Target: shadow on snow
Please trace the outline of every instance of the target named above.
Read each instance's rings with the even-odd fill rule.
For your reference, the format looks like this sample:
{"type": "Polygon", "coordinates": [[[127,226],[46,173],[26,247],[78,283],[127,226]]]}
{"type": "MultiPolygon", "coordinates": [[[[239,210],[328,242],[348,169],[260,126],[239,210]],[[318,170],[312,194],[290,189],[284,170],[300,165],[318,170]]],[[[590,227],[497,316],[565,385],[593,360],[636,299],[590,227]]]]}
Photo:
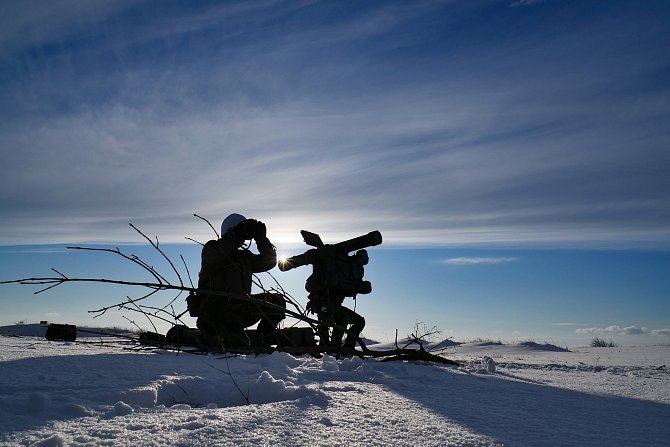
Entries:
{"type": "MultiPolygon", "coordinates": [[[[416,384],[408,386],[406,381],[418,379],[403,376],[404,371],[400,368],[396,377],[391,371],[387,385],[394,391],[421,404],[426,408],[479,434],[488,436],[505,445],[543,445],[562,446],[591,445],[620,445],[633,446],[663,445],[670,437],[670,405],[661,403],[614,396],[598,395],[540,384],[525,380],[509,380],[509,376],[469,374],[455,371],[446,371],[442,374],[428,373],[421,377],[421,387],[416,384]]],[[[431,365],[416,366],[427,368],[439,368],[431,365]]],[[[604,386],[607,378],[604,373],[602,378],[604,386]]]]}

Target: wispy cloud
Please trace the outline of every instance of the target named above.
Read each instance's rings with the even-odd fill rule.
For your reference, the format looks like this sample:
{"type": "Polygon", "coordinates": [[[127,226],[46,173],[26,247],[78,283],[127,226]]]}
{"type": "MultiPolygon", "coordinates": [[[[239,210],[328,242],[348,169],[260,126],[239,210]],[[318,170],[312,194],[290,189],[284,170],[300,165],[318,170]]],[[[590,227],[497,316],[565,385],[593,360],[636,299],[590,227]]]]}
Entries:
{"type": "MultiPolygon", "coordinates": [[[[670,180],[667,176],[667,93],[661,81],[665,47],[643,43],[658,40],[658,29],[642,22],[618,23],[614,14],[596,15],[588,27],[573,27],[571,33],[542,31],[546,27],[562,27],[552,21],[525,29],[526,35],[496,39],[483,38],[477,27],[450,26],[485,4],[442,2],[365,4],[354,15],[346,5],[273,1],[219,5],[175,2],[157,12],[142,2],[115,2],[111,5],[65,0],[35,9],[29,2],[7,3],[6,26],[1,28],[0,91],[0,153],[4,160],[0,168],[0,244],[133,239],[126,222],[144,224],[166,241],[182,241],[185,235],[201,239],[209,232],[190,216],[195,212],[218,220],[233,210],[264,219],[277,237],[299,239],[298,231],[305,225],[336,238],[380,228],[388,245],[498,244],[670,245],[670,180]]],[[[518,8],[501,22],[501,30],[513,28],[536,8],[518,8]]],[[[506,8],[506,4],[486,4],[486,8],[506,8]]],[[[478,260],[468,264],[510,262],[478,260]]]]}
{"type": "Polygon", "coordinates": [[[659,336],[670,337],[670,328],[665,328],[663,329],[656,329],[651,331],[651,334],[659,336]]]}
{"type": "Polygon", "coordinates": [[[51,254],[58,253],[56,254],[64,253],[70,251],[65,248],[59,247],[40,247],[21,246],[17,247],[8,248],[0,247],[0,253],[7,254],[51,254]]]}
{"type": "Polygon", "coordinates": [[[580,328],[575,331],[578,334],[608,334],[631,335],[639,335],[649,333],[655,331],[649,331],[647,328],[634,326],[621,327],[617,325],[613,325],[603,328],[599,328],[595,327],[591,328],[580,328]]]}
{"type": "Polygon", "coordinates": [[[452,258],[442,261],[443,263],[451,265],[478,265],[482,264],[491,265],[507,263],[516,261],[518,258],[510,257],[460,257],[456,258],[452,258]]]}

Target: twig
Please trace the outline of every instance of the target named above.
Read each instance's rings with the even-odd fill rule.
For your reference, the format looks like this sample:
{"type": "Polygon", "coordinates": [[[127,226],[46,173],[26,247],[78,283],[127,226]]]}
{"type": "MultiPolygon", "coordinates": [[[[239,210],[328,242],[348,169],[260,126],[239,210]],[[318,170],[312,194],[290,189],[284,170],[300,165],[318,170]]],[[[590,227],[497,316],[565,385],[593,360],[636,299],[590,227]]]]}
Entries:
{"type": "Polygon", "coordinates": [[[162,308],[152,307],[154,306],[141,305],[140,308],[153,310],[157,313],[150,314],[154,317],[166,322],[173,324],[176,322],[183,324],[185,323],[180,320],[181,315],[175,315],[173,307],[172,310],[173,312],[171,313],[162,308]],[[158,316],[158,313],[164,313],[171,317],[172,317],[172,321],[158,316]]]}
{"type": "MultiPolygon", "coordinates": [[[[267,273],[273,280],[278,288],[277,290],[274,290],[285,297],[288,303],[292,304],[300,313],[306,313],[306,309],[305,309],[288,293],[284,289],[278,281],[272,274],[269,270],[267,273]]],[[[274,291],[271,288],[270,291],[274,291]]]]}
{"type": "Polygon", "coordinates": [[[126,316],[124,314],[123,318],[127,320],[130,323],[136,327],[140,332],[144,332],[144,330],[132,320],[126,316]]]}
{"type": "Polygon", "coordinates": [[[191,277],[190,272],[183,256],[183,255],[180,254],[180,259],[181,259],[187,273],[187,274],[191,287],[194,287],[193,282],[191,277]]]}
{"type": "MultiPolygon", "coordinates": [[[[150,317],[146,312],[142,311],[141,307],[136,303],[131,300],[129,296],[127,301],[132,302],[132,303],[147,319],[153,328],[155,332],[158,332],[158,330],[150,317]]],[[[143,330],[139,327],[138,325],[138,329],[143,330]]]]}
{"type": "Polygon", "coordinates": [[[433,336],[437,334],[441,333],[436,326],[428,330],[425,323],[415,322],[415,332],[408,336],[409,340],[404,346],[404,349],[413,344],[418,344],[420,350],[425,350],[424,343],[428,343],[427,342],[426,338],[433,336]],[[423,324],[423,328],[419,327],[423,324]]]}
{"type": "Polygon", "coordinates": [[[149,242],[163,257],[170,265],[177,276],[178,279],[181,286],[183,286],[183,282],[181,276],[173,263],[165,253],[159,247],[158,238],[155,243],[136,227],[131,223],[128,224],[149,242]]]}
{"type": "Polygon", "coordinates": [[[189,237],[185,237],[185,239],[189,240],[198,244],[204,247],[205,244],[194,239],[189,237]]]}
{"type": "Polygon", "coordinates": [[[202,217],[197,214],[194,214],[194,216],[206,222],[214,232],[218,240],[220,237],[219,233],[217,231],[212,225],[209,220],[205,219],[207,218],[202,217]]]}
{"type": "Polygon", "coordinates": [[[229,376],[232,382],[235,387],[245,400],[247,405],[250,405],[249,391],[246,395],[243,391],[242,391],[234,377],[230,369],[229,360],[230,356],[226,356],[225,359],[226,359],[227,371],[218,368],[210,364],[207,365],[220,372],[229,376]]]}
{"type": "Polygon", "coordinates": [[[160,275],[157,272],[138,257],[134,255],[127,255],[120,251],[118,247],[116,249],[102,248],[83,247],[77,246],[68,246],[67,249],[73,250],[90,251],[108,252],[122,257],[138,265],[151,274],[159,283],[168,282],[168,281],[160,275]]]}

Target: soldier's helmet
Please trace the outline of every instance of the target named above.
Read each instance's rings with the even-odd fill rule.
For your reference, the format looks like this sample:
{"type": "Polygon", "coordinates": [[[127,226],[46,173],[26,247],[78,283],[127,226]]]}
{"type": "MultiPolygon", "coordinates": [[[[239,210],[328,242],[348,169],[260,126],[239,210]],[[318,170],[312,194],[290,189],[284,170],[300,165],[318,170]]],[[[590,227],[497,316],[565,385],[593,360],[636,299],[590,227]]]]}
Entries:
{"type": "Polygon", "coordinates": [[[221,225],[221,236],[222,236],[229,231],[242,222],[246,220],[246,219],[242,214],[232,213],[226,217],[223,221],[221,225]]]}

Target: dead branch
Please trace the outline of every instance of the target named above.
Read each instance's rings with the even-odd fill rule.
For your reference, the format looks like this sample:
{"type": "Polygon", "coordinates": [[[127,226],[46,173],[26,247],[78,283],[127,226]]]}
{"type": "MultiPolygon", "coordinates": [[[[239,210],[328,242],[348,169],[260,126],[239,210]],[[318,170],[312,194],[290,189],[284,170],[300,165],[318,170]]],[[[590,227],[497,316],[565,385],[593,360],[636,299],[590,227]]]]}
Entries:
{"type": "Polygon", "coordinates": [[[131,223],[128,224],[149,242],[163,257],[169,264],[173,270],[177,277],[181,286],[183,286],[183,282],[181,276],[179,272],[173,263],[170,259],[159,247],[158,239],[157,237],[155,243],[148,237],[136,227],[131,223]]]}
{"type": "MultiPolygon", "coordinates": [[[[108,279],[104,278],[73,278],[60,276],[58,277],[39,277],[18,279],[5,281],[1,281],[0,284],[43,285],[49,284],[49,287],[35,292],[35,294],[40,293],[46,290],[68,282],[92,282],[149,288],[154,292],[169,290],[175,290],[195,293],[200,292],[258,304],[276,310],[284,311],[283,307],[253,297],[245,294],[238,294],[207,290],[201,290],[187,286],[162,283],[140,282],[108,279]]],[[[319,324],[319,321],[315,320],[297,312],[286,309],[286,314],[310,324],[319,324]]],[[[103,313],[108,310],[121,307],[121,306],[130,303],[124,302],[103,307],[89,312],[94,313],[103,313]]],[[[148,298],[151,294],[146,295],[132,300],[133,303],[148,298]]]]}
{"type": "Polygon", "coordinates": [[[227,367],[227,371],[218,368],[210,364],[206,364],[216,370],[230,377],[233,384],[237,391],[241,394],[247,405],[250,405],[249,391],[245,394],[241,389],[238,384],[230,369],[229,361],[229,357],[225,357],[227,367]]]}
{"type": "MultiPolygon", "coordinates": [[[[132,303],[147,319],[156,333],[158,330],[155,325],[153,321],[146,312],[142,311],[141,307],[136,303],[132,303]]],[[[130,297],[126,297],[128,298],[128,301],[132,301],[130,297]]],[[[138,325],[138,329],[142,330],[140,329],[138,325]]]]}
{"type": "Polygon", "coordinates": [[[189,237],[185,237],[185,239],[186,239],[193,242],[198,244],[204,247],[205,244],[194,239],[189,237]]]}
{"type": "Polygon", "coordinates": [[[198,218],[204,221],[208,224],[215,234],[217,239],[221,238],[220,237],[220,236],[216,229],[212,226],[211,222],[207,219],[198,215],[199,214],[194,214],[194,217],[198,218]]]}
{"type": "Polygon", "coordinates": [[[142,332],[143,330],[137,323],[126,316],[123,316],[124,320],[125,319],[134,326],[140,331],[142,332]]]}
{"type": "Polygon", "coordinates": [[[180,259],[181,259],[187,274],[191,287],[193,287],[193,282],[191,277],[190,272],[183,256],[183,255],[180,254],[180,259]]]}
{"type": "MultiPolygon", "coordinates": [[[[118,247],[115,249],[102,248],[98,248],[75,246],[68,246],[67,249],[76,250],[89,251],[104,252],[108,252],[122,257],[138,265],[152,275],[158,282],[163,283],[163,282],[167,283],[168,281],[163,277],[152,267],[147,264],[138,257],[134,255],[127,255],[120,251],[118,247]]],[[[61,274],[64,278],[66,276],[61,274]]]]}
{"type": "MultiPolygon", "coordinates": [[[[437,326],[433,326],[431,329],[427,329],[426,323],[419,322],[415,322],[415,331],[408,336],[408,340],[402,348],[406,348],[414,344],[418,345],[420,350],[425,350],[424,344],[429,342],[427,339],[441,333],[437,328],[437,326]]],[[[397,345],[397,339],[396,341],[396,347],[397,345]]]]}

